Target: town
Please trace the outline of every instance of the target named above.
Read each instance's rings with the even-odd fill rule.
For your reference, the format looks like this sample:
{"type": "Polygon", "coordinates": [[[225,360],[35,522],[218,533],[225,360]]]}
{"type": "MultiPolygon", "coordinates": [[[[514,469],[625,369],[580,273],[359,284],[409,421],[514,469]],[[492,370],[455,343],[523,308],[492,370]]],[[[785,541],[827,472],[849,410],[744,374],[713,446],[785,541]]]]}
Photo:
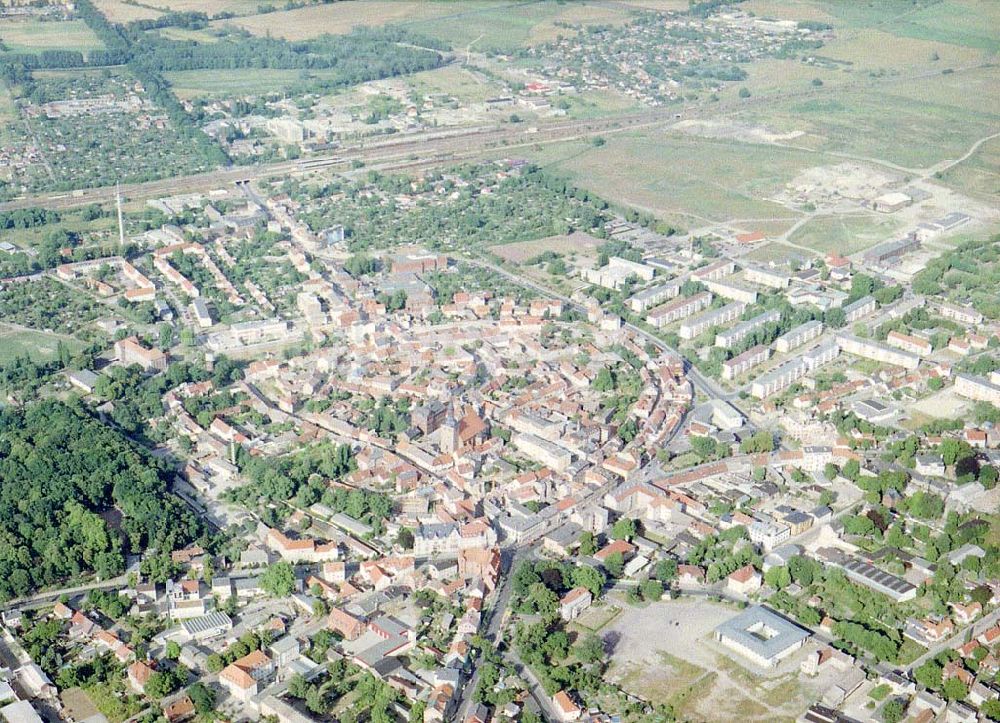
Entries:
{"type": "MultiPolygon", "coordinates": [[[[778,106],[792,96],[803,114],[836,113],[859,83],[901,82],[904,70],[934,87],[965,71],[939,59],[965,42],[998,52],[996,33],[921,37],[919,65],[880,73],[837,59],[843,44],[870,43],[867,10],[768,1],[527,3],[523,8],[457,3],[293,2],[280,9],[225,0],[209,15],[180,0],[159,8],[126,0],[12,3],[0,15],[0,484],[0,716],[6,723],[208,721],[304,723],[570,721],[612,723],[724,720],[981,722],[1000,718],[1000,209],[989,183],[1000,109],[981,98],[988,123],[953,152],[923,160],[821,147],[819,130],[789,132],[778,106]],[[727,187],[718,215],[700,209],[711,183],[686,191],[684,211],[651,205],[675,190],[633,182],[649,140],[704,152],[733,176],[745,172],[709,152],[802,154],[767,167],[748,193],[727,187]],[[799,85],[767,91],[777,65],[799,85]],[[504,30],[480,33],[484,17],[504,30]]],[[[875,17],[880,27],[936,8],[920,0],[875,17]]],[[[670,183],[703,183],[696,168],[670,183]]]]}

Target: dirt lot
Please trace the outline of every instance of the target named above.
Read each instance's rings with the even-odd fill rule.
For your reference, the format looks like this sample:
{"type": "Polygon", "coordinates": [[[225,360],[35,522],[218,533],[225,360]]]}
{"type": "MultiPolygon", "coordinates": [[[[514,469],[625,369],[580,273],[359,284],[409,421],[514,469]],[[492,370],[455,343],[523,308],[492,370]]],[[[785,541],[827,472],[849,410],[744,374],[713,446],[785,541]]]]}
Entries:
{"type": "Polygon", "coordinates": [[[733,607],[697,599],[662,602],[643,608],[628,607],[601,634],[614,643],[612,664],[608,676],[628,691],[651,701],[672,704],[678,716],[696,720],[792,720],[820,697],[830,681],[821,676],[815,679],[801,678],[798,671],[799,662],[816,646],[810,643],[772,670],[764,671],[740,660],[712,639],[712,629],[739,612],[733,607]]]}

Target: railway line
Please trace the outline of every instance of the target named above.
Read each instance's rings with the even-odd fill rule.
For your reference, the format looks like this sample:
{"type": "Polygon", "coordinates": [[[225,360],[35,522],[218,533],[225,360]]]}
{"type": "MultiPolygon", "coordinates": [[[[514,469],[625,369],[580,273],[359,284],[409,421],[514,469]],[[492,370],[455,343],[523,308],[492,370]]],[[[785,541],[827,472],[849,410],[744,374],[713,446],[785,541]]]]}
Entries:
{"type": "MultiPolygon", "coordinates": [[[[229,166],[201,173],[123,185],[122,190],[127,199],[134,201],[176,194],[209,190],[232,183],[257,180],[271,176],[304,173],[322,169],[347,170],[360,163],[388,170],[428,167],[455,160],[497,156],[499,151],[511,151],[530,146],[584,139],[600,135],[643,130],[675,124],[682,120],[711,118],[763,104],[771,104],[795,98],[804,99],[828,95],[829,89],[810,87],[799,91],[715,103],[650,109],[606,118],[575,120],[552,120],[537,124],[517,123],[420,132],[398,138],[362,141],[305,159],[244,166],[229,166]]],[[[68,209],[94,203],[108,203],[115,199],[115,187],[100,187],[67,192],[33,194],[0,203],[0,211],[37,207],[68,209]]],[[[940,74],[939,70],[903,76],[858,79],[838,86],[837,91],[904,81],[940,74]]],[[[958,72],[980,67],[976,65],[952,70],[958,72]]]]}

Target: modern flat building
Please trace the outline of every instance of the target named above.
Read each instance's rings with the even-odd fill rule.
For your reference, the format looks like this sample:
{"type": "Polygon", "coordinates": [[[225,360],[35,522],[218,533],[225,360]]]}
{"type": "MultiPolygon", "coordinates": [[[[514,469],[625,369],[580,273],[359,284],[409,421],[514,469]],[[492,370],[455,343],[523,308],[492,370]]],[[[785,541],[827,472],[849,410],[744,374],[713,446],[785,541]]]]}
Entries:
{"type": "Polygon", "coordinates": [[[704,281],[717,280],[734,273],[736,267],[735,262],[727,259],[723,259],[698,269],[692,272],[692,277],[700,281],[704,281]]]}
{"type": "Polygon", "coordinates": [[[165,371],[168,365],[167,355],[157,349],[146,349],[139,343],[137,338],[133,336],[116,342],[114,347],[117,358],[123,366],[138,365],[145,371],[165,371]]]}
{"type": "Polygon", "coordinates": [[[810,632],[767,608],[758,605],[749,608],[715,628],[714,635],[716,640],[726,647],[740,654],[754,663],[765,668],[772,668],[781,660],[798,650],[810,636],[810,632]]]}
{"type": "Polygon", "coordinates": [[[864,260],[867,265],[872,266],[883,267],[895,263],[905,254],[918,250],[922,246],[915,234],[901,239],[885,242],[870,249],[864,254],[864,260]]]}
{"type": "Polygon", "coordinates": [[[973,308],[946,303],[940,303],[938,306],[938,312],[942,317],[967,325],[978,325],[982,323],[984,318],[982,314],[973,308]]]}
{"type": "Polygon", "coordinates": [[[1000,386],[983,377],[962,373],[955,375],[954,389],[957,394],[976,401],[986,401],[1000,407],[1000,386]]]}
{"type": "Polygon", "coordinates": [[[790,283],[790,277],[789,275],[776,270],[753,266],[747,266],[744,272],[744,278],[749,282],[768,287],[778,289],[783,289],[788,287],[790,283]]]}
{"type": "Polygon", "coordinates": [[[932,353],[932,345],[928,340],[901,333],[894,330],[888,333],[886,340],[888,344],[913,354],[922,355],[926,356],[932,353]]]}

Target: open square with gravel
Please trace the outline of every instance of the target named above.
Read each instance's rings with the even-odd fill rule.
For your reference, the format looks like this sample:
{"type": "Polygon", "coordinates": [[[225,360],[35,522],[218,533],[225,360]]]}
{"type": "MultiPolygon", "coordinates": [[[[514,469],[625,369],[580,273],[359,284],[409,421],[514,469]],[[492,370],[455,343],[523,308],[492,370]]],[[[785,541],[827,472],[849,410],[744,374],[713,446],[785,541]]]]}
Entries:
{"type": "Polygon", "coordinates": [[[670,703],[678,716],[695,720],[745,719],[750,720],[793,720],[813,702],[817,701],[831,681],[823,675],[811,679],[799,675],[799,664],[817,645],[811,641],[772,670],[761,669],[718,644],[712,634],[715,627],[740,613],[735,606],[698,599],[682,599],[640,607],[628,607],[601,632],[613,656],[608,676],[630,693],[655,703],[670,703]]]}

